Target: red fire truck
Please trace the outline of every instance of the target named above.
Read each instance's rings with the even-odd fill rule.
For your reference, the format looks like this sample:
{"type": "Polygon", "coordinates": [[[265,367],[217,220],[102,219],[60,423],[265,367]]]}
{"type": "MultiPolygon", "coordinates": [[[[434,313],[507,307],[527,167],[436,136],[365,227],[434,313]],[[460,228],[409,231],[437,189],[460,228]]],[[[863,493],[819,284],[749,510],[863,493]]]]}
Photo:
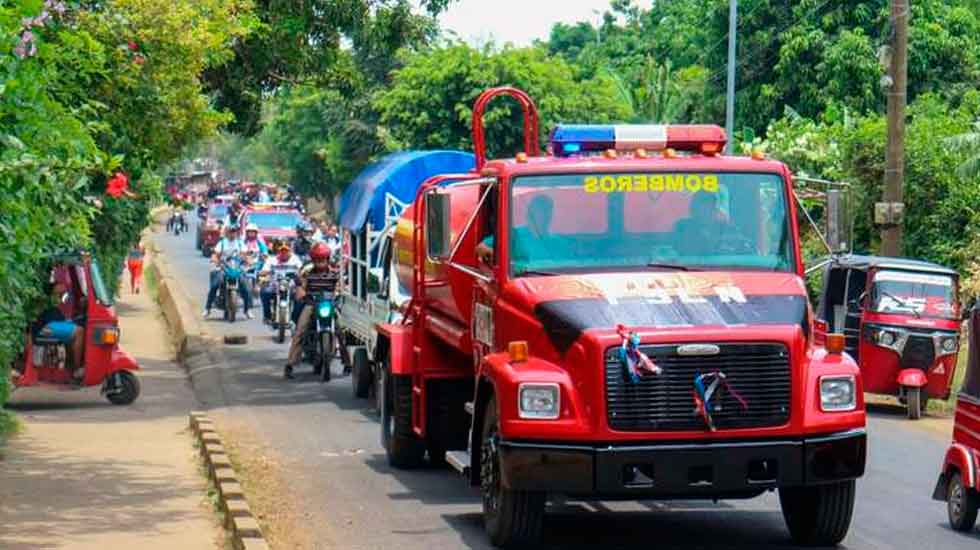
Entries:
{"type": "Polygon", "coordinates": [[[762,158],[721,156],[727,137],[717,126],[557,126],[545,155],[540,154],[538,120],[533,100],[518,89],[497,87],[479,96],[473,114],[476,167],[472,173],[439,175],[426,180],[396,226],[395,271],[412,296],[401,323],[379,325],[379,390],[382,394],[382,437],[390,464],[400,468],[443,459],[482,489],[485,529],[495,546],[531,543],[539,536],[548,495],[593,499],[687,498],[746,499],[776,489],[792,538],[803,544],[833,544],[843,539],[849,527],[857,479],[864,473],[866,440],[861,373],[844,350],[843,334],[830,334],[817,345],[806,291],[791,174],[784,164],[762,158]],[[488,101],[502,94],[516,99],[524,110],[524,151],[509,159],[486,161],[482,116],[488,101]]]}

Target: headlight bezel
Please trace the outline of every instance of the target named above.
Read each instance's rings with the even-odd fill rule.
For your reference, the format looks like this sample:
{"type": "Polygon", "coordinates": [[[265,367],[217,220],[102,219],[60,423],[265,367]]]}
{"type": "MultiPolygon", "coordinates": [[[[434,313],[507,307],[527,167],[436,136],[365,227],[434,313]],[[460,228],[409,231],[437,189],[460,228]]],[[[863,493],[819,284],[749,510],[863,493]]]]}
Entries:
{"type": "Polygon", "coordinates": [[[959,339],[958,335],[948,335],[939,337],[937,345],[937,351],[939,355],[949,355],[957,353],[959,349],[959,339]],[[946,343],[952,342],[952,349],[947,349],[946,343]]]}
{"type": "Polygon", "coordinates": [[[857,409],[857,395],[856,376],[851,373],[846,375],[828,375],[819,377],[818,382],[818,388],[820,408],[822,412],[834,413],[839,412],[849,412],[857,409]],[[846,382],[850,385],[850,401],[845,404],[828,404],[825,400],[824,386],[828,383],[839,383],[846,382]]]}
{"type": "Polygon", "coordinates": [[[544,382],[527,382],[518,384],[517,399],[518,417],[523,420],[557,420],[561,414],[561,389],[558,383],[544,382]],[[553,405],[548,411],[538,411],[525,409],[524,405],[525,403],[524,397],[526,391],[546,391],[550,393],[553,405]]]}

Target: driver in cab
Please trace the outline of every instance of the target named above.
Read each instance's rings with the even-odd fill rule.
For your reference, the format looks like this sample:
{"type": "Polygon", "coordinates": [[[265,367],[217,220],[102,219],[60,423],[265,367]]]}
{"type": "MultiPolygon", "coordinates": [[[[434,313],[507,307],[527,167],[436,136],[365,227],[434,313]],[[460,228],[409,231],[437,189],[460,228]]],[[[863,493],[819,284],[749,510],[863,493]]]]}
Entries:
{"type": "MultiPolygon", "coordinates": [[[[552,197],[538,194],[528,202],[526,219],[527,225],[514,228],[511,237],[511,246],[510,251],[513,265],[526,266],[535,261],[551,259],[557,256],[555,247],[558,243],[556,237],[550,232],[550,228],[553,216],[554,204],[552,197]]],[[[493,265],[494,245],[494,236],[491,234],[483,239],[476,247],[476,256],[479,261],[487,265],[493,265]]]]}
{"type": "Polygon", "coordinates": [[[43,338],[55,340],[69,348],[72,363],[67,367],[71,370],[73,379],[78,380],[84,377],[83,360],[84,329],[68,318],[59,306],[63,303],[67,303],[70,299],[66,284],[60,281],[51,283],[48,306],[42,311],[39,318],[33,325],[28,338],[43,338]]]}
{"type": "Polygon", "coordinates": [[[717,242],[726,236],[731,236],[736,229],[729,223],[727,215],[719,208],[718,193],[698,192],[692,197],[689,207],[689,216],[676,222],[674,229],[674,235],[683,246],[675,247],[688,255],[705,255],[717,252],[717,242]]]}

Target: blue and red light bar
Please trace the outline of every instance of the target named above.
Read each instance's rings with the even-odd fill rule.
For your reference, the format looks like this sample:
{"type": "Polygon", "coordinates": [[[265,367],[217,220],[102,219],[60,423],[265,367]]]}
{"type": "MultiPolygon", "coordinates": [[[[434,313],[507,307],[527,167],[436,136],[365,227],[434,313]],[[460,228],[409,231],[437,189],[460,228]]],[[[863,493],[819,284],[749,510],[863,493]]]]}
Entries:
{"type": "Polygon", "coordinates": [[[551,136],[551,144],[554,156],[562,157],[592,153],[600,153],[607,150],[634,151],[641,149],[652,151],[671,149],[682,151],[698,152],[711,155],[719,153],[727,141],[725,131],[717,125],[557,125],[551,136]]]}

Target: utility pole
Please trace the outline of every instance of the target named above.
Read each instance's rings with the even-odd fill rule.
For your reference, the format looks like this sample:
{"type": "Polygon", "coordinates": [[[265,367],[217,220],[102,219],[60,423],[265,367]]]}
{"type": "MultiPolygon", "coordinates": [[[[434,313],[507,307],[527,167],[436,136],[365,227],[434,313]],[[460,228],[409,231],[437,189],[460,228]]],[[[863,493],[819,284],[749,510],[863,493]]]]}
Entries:
{"type": "Polygon", "coordinates": [[[907,52],[909,5],[908,0],[891,0],[891,13],[893,33],[890,70],[891,84],[887,89],[887,138],[885,184],[882,203],[876,204],[875,220],[881,227],[881,254],[888,256],[898,256],[902,254],[903,225],[904,212],[903,195],[905,150],[904,146],[907,81],[907,52]]]}
{"type": "Polygon", "coordinates": [[[734,140],[733,136],[734,126],[735,102],[736,51],[737,11],[737,0],[730,0],[729,21],[727,81],[726,106],[726,132],[728,140],[726,146],[727,153],[731,154],[734,140]]]}

